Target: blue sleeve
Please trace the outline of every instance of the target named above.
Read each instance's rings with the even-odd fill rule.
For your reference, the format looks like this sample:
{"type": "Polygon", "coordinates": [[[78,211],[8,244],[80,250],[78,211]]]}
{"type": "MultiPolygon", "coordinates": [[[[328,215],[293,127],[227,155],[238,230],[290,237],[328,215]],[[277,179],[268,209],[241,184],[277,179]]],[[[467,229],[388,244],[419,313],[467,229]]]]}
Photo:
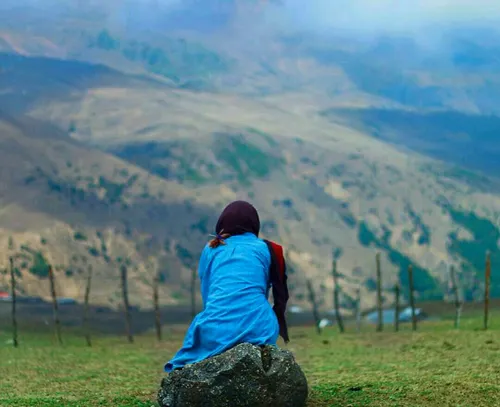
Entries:
{"type": "Polygon", "coordinates": [[[207,244],[203,250],[200,257],[198,267],[198,273],[200,280],[201,294],[204,307],[208,293],[209,281],[209,276],[207,276],[209,263],[209,255],[208,251],[211,250],[207,244]]]}
{"type": "Polygon", "coordinates": [[[199,261],[198,266],[198,274],[201,282],[203,280],[206,270],[208,262],[208,258],[207,260],[209,247],[207,244],[202,251],[199,261]]]}
{"type": "Polygon", "coordinates": [[[269,268],[271,264],[271,257],[268,246],[267,245],[263,239],[262,241],[262,245],[259,255],[260,253],[259,259],[265,271],[267,283],[267,287],[271,287],[270,277],[269,272],[269,268]]]}

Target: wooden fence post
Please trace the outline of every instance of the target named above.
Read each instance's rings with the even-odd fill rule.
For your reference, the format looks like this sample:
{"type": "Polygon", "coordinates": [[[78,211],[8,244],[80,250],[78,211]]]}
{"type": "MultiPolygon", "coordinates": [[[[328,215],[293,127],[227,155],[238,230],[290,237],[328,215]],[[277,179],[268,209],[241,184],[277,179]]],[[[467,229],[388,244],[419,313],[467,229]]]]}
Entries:
{"type": "Polygon", "coordinates": [[[194,319],[196,315],[196,287],[197,275],[197,271],[194,267],[192,270],[191,277],[191,311],[192,319],[194,319]]]}
{"type": "Polygon", "coordinates": [[[356,331],[359,333],[361,330],[361,289],[358,287],[356,291],[356,331]]]}
{"type": "Polygon", "coordinates": [[[408,267],[409,292],[409,296],[411,309],[412,327],[412,330],[415,331],[417,330],[417,320],[415,310],[414,284],[413,279],[413,266],[410,264],[408,267]]]}
{"type": "Polygon", "coordinates": [[[395,294],[395,305],[394,326],[395,332],[398,332],[399,330],[400,307],[400,288],[399,284],[396,284],[394,288],[395,294]]]}
{"type": "Polygon", "coordinates": [[[312,306],[313,318],[314,318],[317,331],[318,334],[321,334],[322,331],[320,325],[320,321],[317,303],[315,294],[314,289],[312,285],[312,283],[308,278],[307,283],[307,287],[309,294],[309,299],[312,306]]]}
{"type": "Polygon", "coordinates": [[[377,253],[376,258],[376,267],[377,289],[377,309],[378,315],[377,332],[383,331],[383,316],[382,293],[382,279],[381,272],[380,257],[380,253],[377,253]]]}
{"type": "Polygon", "coordinates": [[[92,347],[90,328],[89,321],[89,303],[91,287],[92,277],[93,270],[91,264],[88,267],[88,272],[85,292],[84,301],[84,311],[83,322],[84,332],[86,340],[87,346],[92,347]]]}
{"type": "Polygon", "coordinates": [[[10,271],[11,287],[12,320],[12,326],[13,332],[12,330],[13,340],[13,346],[17,348],[19,344],[18,341],[18,328],[17,321],[16,304],[17,300],[16,293],[16,279],[15,272],[14,259],[12,255],[9,258],[10,271]]]}
{"type": "Polygon", "coordinates": [[[153,298],[155,317],[155,323],[157,339],[159,341],[163,340],[162,339],[161,317],[159,303],[159,290],[160,276],[160,272],[159,268],[155,275],[153,285],[153,298]]]}
{"type": "Polygon", "coordinates": [[[50,285],[51,294],[53,306],[53,314],[56,333],[57,338],[60,345],[64,344],[63,343],[61,333],[60,321],[59,317],[57,297],[55,287],[55,278],[53,269],[52,265],[48,265],[48,270],[50,285]]]}
{"type": "Polygon", "coordinates": [[[134,341],[132,334],[131,320],[130,307],[128,295],[128,272],[126,264],[122,264],[120,270],[121,268],[121,277],[122,289],[123,301],[125,317],[127,337],[129,343],[133,343],[134,341]]]}
{"type": "Polygon", "coordinates": [[[460,300],[458,284],[456,276],[455,268],[452,264],[450,267],[450,277],[452,285],[452,291],[454,296],[455,312],[454,328],[458,330],[459,326],[461,314],[462,305],[460,300]]]}
{"type": "Polygon", "coordinates": [[[336,260],[333,260],[332,274],[334,283],[334,308],[336,319],[339,329],[340,333],[344,333],[345,330],[344,327],[342,316],[340,313],[339,295],[340,289],[338,279],[337,267],[337,263],[336,260]]]}
{"type": "Polygon", "coordinates": [[[491,268],[491,256],[489,250],[486,255],[485,276],[485,281],[484,304],[484,329],[487,330],[489,321],[489,310],[490,290],[491,268]]]}

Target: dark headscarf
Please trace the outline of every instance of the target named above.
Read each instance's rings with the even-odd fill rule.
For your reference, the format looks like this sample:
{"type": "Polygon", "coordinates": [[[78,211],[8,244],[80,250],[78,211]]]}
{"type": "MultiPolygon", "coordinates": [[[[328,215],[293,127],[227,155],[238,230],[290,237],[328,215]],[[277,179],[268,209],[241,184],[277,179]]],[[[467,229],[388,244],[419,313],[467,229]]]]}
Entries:
{"type": "Polygon", "coordinates": [[[232,236],[247,233],[252,233],[258,236],[260,229],[260,222],[258,213],[254,206],[247,202],[239,200],[241,201],[235,201],[229,204],[223,211],[220,216],[216,225],[216,234],[228,234],[232,236]]]}

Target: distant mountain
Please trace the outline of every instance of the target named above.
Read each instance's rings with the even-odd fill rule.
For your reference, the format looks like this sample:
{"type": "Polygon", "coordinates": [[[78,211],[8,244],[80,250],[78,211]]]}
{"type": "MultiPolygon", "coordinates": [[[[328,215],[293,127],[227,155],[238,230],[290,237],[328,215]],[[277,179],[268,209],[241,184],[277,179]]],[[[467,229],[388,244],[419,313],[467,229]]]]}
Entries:
{"type": "MultiPolygon", "coordinates": [[[[335,109],[325,112],[325,116],[343,121],[377,138],[453,164],[464,169],[480,172],[495,178],[499,178],[500,172],[500,140],[498,136],[500,132],[500,117],[493,115],[467,114],[455,111],[420,112],[416,111],[388,109],[335,109]]],[[[481,186],[481,178],[478,174],[474,179],[475,188],[481,186]]],[[[490,183],[485,184],[492,188],[490,183]]]]}
{"type": "MultiPolygon", "coordinates": [[[[153,2],[16,2],[16,8],[5,4],[0,23],[0,169],[3,175],[0,191],[0,245],[6,253],[9,236],[13,236],[16,248],[36,260],[19,264],[20,290],[29,294],[46,295],[46,262],[55,263],[60,294],[81,299],[84,279],[77,264],[82,255],[95,268],[98,288],[93,301],[118,306],[117,277],[118,264],[129,265],[132,301],[147,308],[155,268],[162,269],[164,302],[187,302],[192,269],[221,208],[232,199],[251,199],[261,212],[263,236],[279,240],[288,248],[293,302],[307,302],[305,278],[313,279],[323,306],[331,307],[330,263],[336,258],[342,273],[343,307],[350,308],[357,288],[362,287],[365,307],[374,304],[374,255],[382,252],[385,298],[390,303],[395,282],[407,283],[407,266],[413,263],[419,298],[434,299],[446,294],[448,264],[456,264],[467,296],[471,298],[480,290],[485,250],[491,250],[494,261],[500,261],[498,248],[500,209],[497,152],[499,77],[494,41],[481,31],[465,41],[462,31],[446,33],[446,53],[434,52],[415,39],[385,36],[366,41],[336,33],[311,33],[286,24],[286,18],[274,18],[282,5],[262,2],[183,2],[171,7],[153,2]]],[[[494,277],[492,291],[500,296],[500,280],[494,277]]],[[[7,274],[0,274],[0,286],[8,284],[7,274]]]]}

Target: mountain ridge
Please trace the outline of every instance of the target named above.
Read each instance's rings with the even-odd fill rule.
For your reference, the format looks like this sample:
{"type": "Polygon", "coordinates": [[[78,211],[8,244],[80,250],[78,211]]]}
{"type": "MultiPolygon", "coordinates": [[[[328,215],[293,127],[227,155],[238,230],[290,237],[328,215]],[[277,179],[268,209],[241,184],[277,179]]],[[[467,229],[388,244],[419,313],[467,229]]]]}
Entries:
{"type": "MultiPolygon", "coordinates": [[[[130,268],[132,302],[149,308],[152,277],[159,268],[162,274],[162,300],[171,303],[187,302],[192,270],[221,208],[235,198],[253,201],[261,214],[263,235],[285,244],[290,265],[292,302],[307,302],[306,279],[313,280],[322,307],[331,307],[330,263],[336,258],[342,275],[343,309],[351,308],[357,288],[361,289],[365,308],[375,304],[374,279],[375,252],[382,252],[385,301],[390,302],[395,282],[406,284],[406,267],[414,264],[419,300],[446,297],[447,265],[457,265],[466,297],[476,295],[485,250],[492,250],[497,261],[499,203],[497,174],[492,159],[482,172],[469,171],[459,159],[464,150],[453,137],[441,145],[425,137],[428,128],[441,135],[456,129],[455,119],[438,120],[446,109],[461,119],[477,110],[478,121],[466,122],[465,139],[475,140],[496,128],[487,119],[493,104],[478,108],[496,92],[477,97],[468,83],[440,82],[439,77],[449,69],[395,74],[388,57],[401,48],[396,40],[380,41],[375,46],[350,42],[312,42],[309,36],[278,35],[273,31],[256,32],[255,39],[270,38],[261,48],[242,40],[253,37],[255,31],[223,26],[218,34],[146,31],[133,43],[97,12],[94,20],[72,14],[71,26],[66,16],[56,28],[37,22],[29,31],[11,22],[0,31],[16,33],[19,49],[36,37],[44,39],[30,43],[34,51],[20,57],[12,46],[0,56],[0,111],[7,111],[14,120],[0,115],[1,136],[0,169],[3,174],[0,219],[3,252],[7,252],[8,236],[12,236],[19,251],[22,244],[55,263],[60,295],[82,298],[84,278],[68,253],[84,256],[96,271],[96,303],[119,307],[117,266],[126,260],[130,268]],[[235,37],[224,40],[223,34],[233,32],[235,37]],[[182,67],[199,64],[187,71],[182,67]]],[[[44,277],[27,264],[19,270],[22,292],[47,296],[44,277]]],[[[478,144],[477,160],[494,151],[490,143],[478,144]]],[[[493,295],[500,295],[500,282],[493,278],[493,295]]],[[[6,273],[0,275],[0,284],[8,285],[6,273]]],[[[477,93],[484,92],[483,73],[477,93]]],[[[468,80],[479,77],[473,68],[468,80]]]]}

